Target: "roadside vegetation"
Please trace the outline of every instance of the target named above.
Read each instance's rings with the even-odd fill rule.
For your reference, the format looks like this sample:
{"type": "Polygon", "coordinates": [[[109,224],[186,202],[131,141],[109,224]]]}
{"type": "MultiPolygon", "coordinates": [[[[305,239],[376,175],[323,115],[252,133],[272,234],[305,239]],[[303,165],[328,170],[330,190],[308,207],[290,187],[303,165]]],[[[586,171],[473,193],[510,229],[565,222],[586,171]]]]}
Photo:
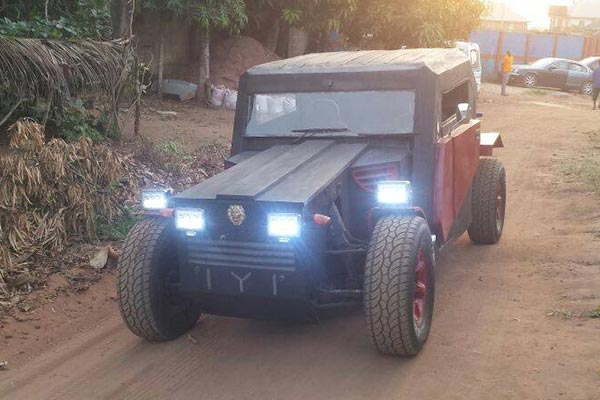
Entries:
{"type": "Polygon", "coordinates": [[[584,149],[578,156],[563,160],[560,164],[560,170],[564,176],[565,181],[571,183],[578,182],[582,182],[590,186],[594,193],[600,196],[600,131],[595,131],[588,134],[588,139],[584,149]]]}
{"type": "Polygon", "coordinates": [[[566,319],[582,318],[585,319],[600,319],[600,304],[596,309],[584,312],[574,312],[562,310],[552,310],[547,313],[547,316],[554,316],[566,319]]]}
{"type": "Polygon", "coordinates": [[[541,97],[548,95],[548,90],[533,88],[535,89],[529,89],[527,92],[528,94],[536,96],[543,96],[541,97]]]}

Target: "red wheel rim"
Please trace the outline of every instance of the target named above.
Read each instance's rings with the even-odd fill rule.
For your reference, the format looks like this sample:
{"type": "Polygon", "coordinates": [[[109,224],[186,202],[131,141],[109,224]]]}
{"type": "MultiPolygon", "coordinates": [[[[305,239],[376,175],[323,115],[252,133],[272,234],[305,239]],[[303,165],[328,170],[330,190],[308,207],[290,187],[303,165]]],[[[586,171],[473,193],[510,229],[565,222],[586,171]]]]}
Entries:
{"type": "Polygon", "coordinates": [[[496,227],[498,232],[502,231],[504,218],[505,208],[504,195],[501,182],[498,182],[496,192],[496,227]]]}
{"type": "Polygon", "coordinates": [[[413,320],[416,327],[420,327],[425,319],[427,290],[427,260],[425,251],[420,248],[417,257],[417,262],[415,268],[415,288],[413,298],[413,320]]]}

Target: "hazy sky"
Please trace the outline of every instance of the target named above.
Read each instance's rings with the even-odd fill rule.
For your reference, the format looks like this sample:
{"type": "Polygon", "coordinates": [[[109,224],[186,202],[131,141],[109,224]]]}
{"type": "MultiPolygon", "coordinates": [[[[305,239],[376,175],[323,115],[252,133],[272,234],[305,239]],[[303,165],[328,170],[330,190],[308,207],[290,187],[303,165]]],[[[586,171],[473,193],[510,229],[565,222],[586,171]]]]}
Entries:
{"type": "Polygon", "coordinates": [[[530,28],[543,27],[547,28],[549,24],[548,9],[550,5],[572,5],[574,0],[495,0],[493,1],[501,2],[506,4],[515,11],[524,17],[530,20],[530,28]]]}

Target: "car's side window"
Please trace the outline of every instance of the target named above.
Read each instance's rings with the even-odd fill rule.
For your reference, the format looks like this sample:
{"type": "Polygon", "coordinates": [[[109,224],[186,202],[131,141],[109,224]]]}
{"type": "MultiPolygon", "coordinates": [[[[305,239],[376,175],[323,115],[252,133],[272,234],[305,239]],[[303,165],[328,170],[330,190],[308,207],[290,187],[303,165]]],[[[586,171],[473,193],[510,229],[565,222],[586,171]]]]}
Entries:
{"type": "Polygon", "coordinates": [[[557,61],[552,64],[549,67],[550,70],[568,70],[568,66],[566,62],[562,61],[557,61]]]}
{"type": "Polygon", "coordinates": [[[573,63],[569,63],[569,69],[570,71],[579,72],[586,72],[584,68],[581,65],[573,63]]]}
{"type": "Polygon", "coordinates": [[[450,91],[442,94],[441,125],[439,135],[441,137],[449,135],[459,122],[458,108],[459,104],[469,103],[469,82],[464,82],[464,83],[450,91]]]}

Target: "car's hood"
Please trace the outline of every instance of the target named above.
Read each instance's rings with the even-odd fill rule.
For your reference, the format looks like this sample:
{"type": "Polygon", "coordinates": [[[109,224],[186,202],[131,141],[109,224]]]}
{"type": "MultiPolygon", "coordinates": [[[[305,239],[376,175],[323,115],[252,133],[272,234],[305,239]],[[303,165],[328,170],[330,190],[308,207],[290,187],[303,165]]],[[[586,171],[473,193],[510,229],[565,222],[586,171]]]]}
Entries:
{"type": "Polygon", "coordinates": [[[517,72],[521,70],[526,70],[531,69],[531,66],[523,64],[519,64],[521,65],[513,65],[512,70],[513,72],[517,72]]]}
{"type": "Polygon", "coordinates": [[[367,144],[349,144],[337,143],[333,140],[309,140],[297,145],[278,145],[256,154],[218,175],[187,190],[175,197],[175,203],[178,199],[197,200],[231,199],[280,202],[307,203],[317,194],[329,185],[353,163],[367,148],[367,144]]]}

